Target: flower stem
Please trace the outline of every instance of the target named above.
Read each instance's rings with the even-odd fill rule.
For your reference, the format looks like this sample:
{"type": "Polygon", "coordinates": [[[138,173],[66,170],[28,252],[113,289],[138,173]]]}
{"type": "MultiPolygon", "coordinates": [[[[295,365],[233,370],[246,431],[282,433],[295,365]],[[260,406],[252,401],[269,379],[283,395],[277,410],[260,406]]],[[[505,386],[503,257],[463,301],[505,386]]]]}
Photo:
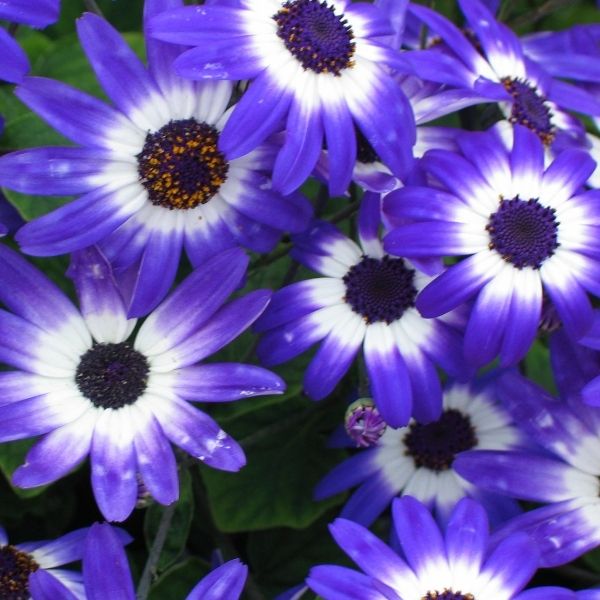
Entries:
{"type": "Polygon", "coordinates": [[[140,580],[136,596],[137,600],[146,600],[148,596],[153,577],[155,576],[158,562],[170,528],[177,504],[177,502],[174,502],[164,508],[157,532],[151,546],[149,555],[140,580]]]}
{"type": "Polygon", "coordinates": [[[84,1],[84,5],[86,10],[95,14],[101,17],[103,17],[104,16],[101,10],[95,0],[82,0],[84,1]]]}

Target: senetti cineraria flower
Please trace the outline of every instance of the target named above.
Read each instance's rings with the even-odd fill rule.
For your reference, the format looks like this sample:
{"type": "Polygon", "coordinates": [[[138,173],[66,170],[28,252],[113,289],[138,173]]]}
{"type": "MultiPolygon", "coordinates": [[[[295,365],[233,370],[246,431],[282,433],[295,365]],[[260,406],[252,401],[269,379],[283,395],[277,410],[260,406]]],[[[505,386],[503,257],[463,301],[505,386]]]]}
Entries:
{"type": "MultiPolygon", "coordinates": [[[[234,158],[221,147],[220,132],[227,118],[232,86],[229,82],[194,83],[174,76],[170,67],[180,48],[154,40],[147,40],[149,63],[147,70],[118,33],[107,22],[93,14],[85,14],[77,23],[81,44],[104,89],[113,102],[113,107],[59,82],[42,78],[27,78],[16,92],[21,100],[79,147],[49,147],[19,151],[0,159],[0,184],[20,192],[47,195],[82,195],[78,199],[26,225],[16,237],[25,253],[47,256],[69,252],[97,243],[117,270],[134,269],[137,279],[128,311],[129,316],[144,316],[160,302],[173,283],[183,247],[195,266],[223,249],[242,244],[260,253],[272,249],[283,231],[301,231],[307,226],[311,205],[300,195],[284,198],[272,190],[269,177],[276,149],[265,143],[243,158],[234,158]]],[[[174,3],[163,0],[148,0],[145,6],[146,18],[174,3]]]]}
{"type": "Polygon", "coordinates": [[[245,155],[273,132],[285,129],[286,139],[275,163],[273,178],[275,187],[287,193],[299,187],[311,173],[325,144],[328,152],[331,192],[342,194],[349,184],[357,155],[356,125],[393,174],[403,178],[408,172],[412,162],[411,149],[415,141],[415,126],[410,104],[386,67],[401,65],[400,55],[382,42],[382,37],[394,32],[385,12],[374,5],[341,0],[235,0],[231,2],[181,8],[156,17],[150,24],[150,34],[169,42],[198,46],[182,54],[175,62],[175,69],[180,75],[194,79],[252,80],[221,134],[221,149],[233,157],[245,155]]]}
{"type": "Polygon", "coordinates": [[[456,502],[467,495],[479,499],[487,510],[489,518],[495,523],[505,520],[519,512],[515,502],[504,497],[483,492],[459,476],[453,469],[454,457],[465,450],[493,449],[497,450],[510,449],[522,444],[523,437],[509,415],[496,400],[492,384],[483,385],[454,383],[446,387],[444,394],[443,411],[439,419],[426,424],[420,424],[413,420],[408,426],[400,429],[386,428],[379,439],[368,449],[362,450],[338,466],[321,481],[314,492],[318,499],[328,497],[355,486],[360,485],[342,509],[341,516],[368,526],[388,507],[395,496],[406,494],[415,497],[430,508],[439,522],[446,522],[456,502]]]}
{"type": "Polygon", "coordinates": [[[386,196],[384,208],[389,218],[400,225],[386,237],[384,245],[388,252],[411,258],[435,256],[469,256],[445,271],[422,291],[416,301],[416,306],[424,317],[438,317],[474,297],[475,301],[465,335],[465,357],[473,365],[482,365],[499,355],[502,365],[514,364],[526,354],[536,334],[541,317],[543,292],[547,294],[569,334],[575,338],[582,337],[592,324],[592,309],[586,290],[600,295],[598,192],[581,190],[594,167],[594,161],[584,152],[575,149],[563,152],[545,170],[543,146],[537,137],[524,127],[515,126],[513,148],[508,152],[492,133],[466,133],[457,140],[463,155],[442,150],[429,151],[422,161],[423,167],[442,187],[405,187],[386,196]],[[416,221],[405,225],[407,218],[416,221]]]}
{"type": "Polygon", "coordinates": [[[224,402],[257,395],[281,393],[285,386],[280,378],[262,368],[234,363],[196,364],[234,339],[255,320],[269,302],[270,292],[258,290],[226,303],[227,296],[239,287],[248,262],[242,250],[230,249],[203,263],[142,324],[133,342],[128,340],[137,321],[128,320],[106,259],[94,248],[75,254],[70,271],[80,295],[81,315],[59,290],[18,255],[0,245],[0,299],[10,311],[0,311],[0,361],[19,370],[0,372],[0,442],[44,435],[13,475],[15,485],[31,488],[58,480],[90,455],[92,487],[99,507],[106,519],[120,522],[128,517],[138,500],[138,474],[149,492],[160,503],[169,504],[178,499],[177,468],[170,441],[209,466],[234,472],[246,464],[242,449],[208,415],[192,407],[189,401],[224,402]]]}
{"type": "Polygon", "coordinates": [[[549,504],[517,517],[503,530],[505,534],[515,531],[526,531],[533,537],[540,551],[542,566],[556,566],[570,561],[600,544],[600,414],[598,409],[585,406],[576,394],[568,395],[559,402],[541,388],[516,373],[508,373],[501,378],[498,387],[500,397],[527,435],[547,452],[521,450],[467,452],[456,458],[455,468],[465,478],[484,489],[516,498],[549,504]]]}
{"type": "Polygon", "coordinates": [[[410,496],[394,500],[392,508],[395,532],[403,552],[402,557],[362,526],[344,519],[337,519],[329,528],[337,543],[365,573],[358,572],[345,567],[326,565],[313,567],[307,581],[312,590],[327,600],[560,600],[578,597],[572,592],[561,588],[538,588],[522,591],[538,567],[539,554],[533,541],[524,533],[513,533],[493,550],[488,541],[488,522],[485,510],[475,501],[465,498],[455,506],[445,531],[441,531],[426,507],[410,496]]]}
{"type": "MultiPolygon", "coordinates": [[[[422,78],[456,87],[474,90],[480,95],[501,102],[510,123],[526,126],[537,135],[544,144],[550,145],[559,133],[577,137],[584,135],[585,129],[580,121],[568,114],[565,109],[588,115],[600,115],[600,101],[584,90],[552,77],[540,66],[525,56],[521,42],[516,34],[503,24],[496,21],[492,12],[478,0],[458,0],[466,19],[466,24],[473,35],[474,41],[465,36],[456,26],[437,13],[422,6],[411,4],[410,11],[445,42],[444,47],[408,53],[405,58],[422,78]]],[[[581,62],[574,63],[571,71],[562,75],[581,80],[582,71],[597,72],[600,60],[597,56],[591,59],[583,69],[581,62]]]]}
{"type": "Polygon", "coordinates": [[[328,395],[347,371],[362,346],[373,398],[383,418],[394,427],[406,425],[412,413],[421,423],[437,419],[442,409],[442,390],[435,364],[439,365],[451,374],[464,376],[464,362],[460,355],[461,338],[457,330],[459,318],[443,320],[421,318],[414,306],[416,295],[431,279],[407,261],[384,254],[379,237],[379,195],[367,194],[363,199],[359,216],[360,247],[331,224],[318,222],[305,234],[296,237],[293,258],[324,277],[302,281],[276,291],[269,309],[256,324],[256,329],[264,333],[257,352],[264,364],[273,365],[291,359],[323,339],[322,345],[305,372],[304,383],[306,393],[316,401],[328,395]]]}
{"type": "MultiPolygon", "coordinates": [[[[46,599],[66,600],[67,598],[77,600],[86,600],[81,574],[73,571],[57,568],[82,559],[84,552],[84,543],[88,529],[79,529],[54,540],[29,542],[17,544],[10,544],[5,530],[0,527],[0,598],[8,600],[27,600],[32,597],[46,599]],[[35,578],[40,578],[44,583],[39,589],[39,594],[34,594],[35,578]]],[[[115,533],[116,539],[122,539],[115,533]]]]}
{"type": "MultiPolygon", "coordinates": [[[[94,524],[90,529],[85,540],[83,560],[83,579],[85,587],[85,600],[135,600],[136,596],[127,558],[122,541],[113,528],[106,524],[94,524]]],[[[185,600],[238,600],[245,583],[248,568],[236,559],[223,564],[203,578],[186,597],[185,600]]],[[[35,574],[32,584],[32,591],[43,591],[47,584],[47,576],[35,574]]],[[[58,595],[52,596],[48,594],[39,597],[45,600],[77,600],[76,596],[58,595]]]]}
{"type": "MultiPolygon", "coordinates": [[[[5,21],[37,28],[43,28],[57,21],[59,14],[59,8],[60,0],[4,0],[0,5],[0,19],[5,21]]],[[[0,27],[0,79],[14,83],[20,82],[29,69],[29,62],[25,53],[9,32],[0,27]]]]}

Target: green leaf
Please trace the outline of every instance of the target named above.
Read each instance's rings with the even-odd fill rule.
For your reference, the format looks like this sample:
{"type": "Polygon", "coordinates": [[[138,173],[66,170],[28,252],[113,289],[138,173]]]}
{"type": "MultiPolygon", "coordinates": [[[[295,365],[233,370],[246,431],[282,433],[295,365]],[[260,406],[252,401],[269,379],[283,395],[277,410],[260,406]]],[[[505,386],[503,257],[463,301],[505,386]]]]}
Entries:
{"type": "Polygon", "coordinates": [[[319,502],[313,500],[312,491],[319,480],[344,457],[344,452],[325,449],[323,436],[319,432],[323,417],[323,410],[312,410],[310,416],[305,411],[298,411],[297,418],[279,428],[275,412],[269,409],[257,412],[270,415],[272,431],[258,429],[251,444],[246,444],[247,464],[239,473],[227,473],[202,467],[202,474],[207,490],[208,501],[217,527],[224,532],[255,531],[275,527],[305,528],[316,520],[330,507],[338,503],[340,498],[334,498],[319,502]]]}
{"type": "Polygon", "coordinates": [[[28,439],[2,444],[0,446],[0,470],[4,475],[11,486],[16,495],[22,498],[31,498],[39,495],[47,489],[47,485],[29,489],[24,489],[18,488],[12,485],[12,476],[14,472],[24,461],[26,454],[36,441],[28,439]]]}
{"type": "MultiPolygon", "coordinates": [[[[194,502],[190,475],[187,469],[181,469],[179,473],[180,483],[180,496],[170,525],[168,534],[157,566],[159,571],[165,569],[174,563],[182,553],[187,541],[194,509],[194,502]]],[[[144,532],[147,546],[150,548],[158,530],[160,521],[165,507],[158,504],[153,504],[147,510],[144,523],[144,532]]]]}
{"type": "Polygon", "coordinates": [[[149,600],[166,600],[170,599],[177,600],[185,598],[202,577],[208,573],[207,563],[195,557],[191,557],[171,568],[163,574],[151,589],[149,596],[149,600]]]}
{"type": "Polygon", "coordinates": [[[548,347],[539,340],[536,340],[525,358],[524,365],[525,371],[525,375],[529,378],[552,394],[556,395],[557,391],[552,372],[551,367],[548,347]]]}

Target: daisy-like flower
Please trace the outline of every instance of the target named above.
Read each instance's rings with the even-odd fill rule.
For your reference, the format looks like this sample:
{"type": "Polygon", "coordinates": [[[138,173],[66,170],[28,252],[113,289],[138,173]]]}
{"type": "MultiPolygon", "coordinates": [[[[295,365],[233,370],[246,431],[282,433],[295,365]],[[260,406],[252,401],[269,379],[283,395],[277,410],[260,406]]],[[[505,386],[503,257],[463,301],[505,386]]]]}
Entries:
{"type": "Polygon", "coordinates": [[[239,287],[247,266],[247,257],[239,249],[230,249],[208,260],[183,282],[141,325],[134,341],[127,341],[137,321],[128,318],[106,259],[94,248],[75,254],[71,268],[80,299],[81,313],[41,274],[18,255],[0,245],[0,300],[9,310],[0,311],[0,360],[18,370],[0,372],[0,442],[44,435],[29,452],[23,465],[14,472],[13,483],[26,488],[47,484],[59,479],[90,455],[92,488],[99,508],[107,520],[121,521],[127,518],[138,500],[138,474],[149,492],[159,503],[170,504],[178,498],[177,464],[169,441],[204,463],[217,469],[236,471],[246,463],[243,451],[208,415],[192,407],[188,401],[223,402],[264,394],[281,393],[285,386],[279,377],[259,367],[232,363],[196,364],[228,343],[253,322],[269,302],[270,292],[259,290],[225,304],[228,295],[239,287]]]}
{"type": "MultiPolygon", "coordinates": [[[[83,564],[83,580],[86,600],[135,600],[136,596],[127,557],[123,547],[123,542],[112,527],[107,524],[93,524],[84,541],[83,564]]],[[[234,559],[218,567],[202,579],[187,596],[185,600],[238,600],[244,586],[247,575],[247,567],[238,560],[234,559]]],[[[32,592],[47,593],[38,597],[44,600],[77,600],[77,596],[69,595],[50,595],[49,583],[47,574],[37,573],[32,578],[32,592]]]]}
{"type": "Polygon", "coordinates": [[[531,534],[540,549],[542,566],[554,566],[568,562],[600,544],[600,412],[582,403],[579,395],[572,393],[559,401],[539,387],[516,373],[507,373],[500,378],[498,385],[499,396],[511,412],[514,419],[530,438],[546,451],[518,450],[465,452],[455,460],[455,468],[459,474],[483,489],[516,498],[549,504],[517,517],[501,530],[502,537],[518,530],[531,534]]]}
{"type": "MultiPolygon", "coordinates": [[[[542,67],[526,56],[521,41],[516,34],[503,24],[498,22],[491,11],[478,0],[459,0],[459,4],[466,19],[466,25],[471,32],[473,40],[468,38],[452,23],[434,11],[412,3],[409,10],[445,42],[444,47],[408,53],[405,58],[422,78],[459,88],[474,89],[478,94],[500,102],[510,122],[528,127],[547,145],[551,145],[558,135],[582,137],[586,131],[581,122],[565,111],[573,111],[588,115],[600,115],[600,101],[584,90],[549,75],[542,67]]],[[[574,60],[571,71],[565,75],[577,79],[585,72],[593,73],[598,71],[600,60],[597,56],[589,59],[586,64],[574,60]]]]}
{"type": "MultiPolygon", "coordinates": [[[[267,143],[244,157],[235,159],[221,147],[220,132],[227,119],[232,86],[229,82],[194,83],[174,76],[170,65],[181,49],[152,39],[147,40],[148,68],[144,66],[115,29],[97,15],[85,14],[77,23],[81,44],[105,92],[113,102],[113,107],[58,81],[41,78],[27,78],[16,92],[20,99],[79,147],[36,148],[5,155],[0,161],[0,184],[22,193],[45,195],[77,195],[81,197],[23,227],[16,237],[25,253],[47,256],[70,252],[98,243],[116,269],[134,271],[136,279],[128,312],[129,316],[144,316],[160,302],[173,283],[183,247],[194,266],[224,249],[240,244],[260,253],[271,250],[283,231],[302,231],[308,223],[310,205],[300,194],[285,199],[271,189],[269,176],[277,149],[267,143]]],[[[167,0],[146,0],[145,20],[174,3],[167,0]]]]}
{"type": "Polygon", "coordinates": [[[416,301],[416,306],[424,317],[437,317],[476,297],[465,335],[465,356],[473,365],[483,365],[499,354],[502,365],[514,364],[526,354],[536,334],[541,315],[543,290],[555,307],[568,333],[575,338],[582,337],[592,324],[592,308],[585,290],[600,294],[598,192],[580,190],[594,168],[594,162],[585,152],[574,150],[564,151],[544,170],[544,148],[536,135],[524,127],[515,126],[513,147],[509,152],[495,135],[489,132],[466,134],[457,139],[463,155],[442,150],[429,152],[422,161],[424,169],[444,187],[405,187],[386,196],[384,211],[400,225],[386,237],[384,245],[388,252],[411,258],[434,256],[469,256],[445,271],[422,291],[416,301]],[[416,222],[404,224],[408,218],[416,222]]]}
{"type": "Polygon", "coordinates": [[[484,508],[473,500],[465,498],[457,504],[444,531],[440,529],[425,506],[409,495],[394,501],[392,508],[395,532],[403,552],[402,557],[362,526],[343,519],[337,519],[329,528],[337,543],[365,573],[334,565],[323,565],[312,568],[307,582],[312,590],[327,600],[535,600],[589,598],[599,598],[600,594],[580,595],[562,588],[546,587],[522,591],[537,569],[539,554],[533,540],[523,533],[513,533],[493,550],[489,543],[488,522],[484,508]]]}
{"type": "Polygon", "coordinates": [[[347,371],[362,346],[373,399],[384,419],[394,427],[406,425],[413,414],[421,423],[437,419],[442,409],[442,390],[435,364],[455,376],[464,376],[464,362],[460,355],[459,317],[453,314],[445,320],[421,318],[414,305],[417,293],[432,279],[406,260],[385,255],[379,237],[380,215],[380,200],[377,194],[365,194],[359,214],[360,247],[329,223],[317,223],[307,234],[297,237],[292,257],[323,276],[292,284],[275,293],[269,309],[256,324],[256,329],[264,333],[258,347],[258,354],[264,364],[273,365],[289,360],[319,341],[324,341],[304,374],[305,392],[316,401],[328,395],[347,371]]]}
{"type": "Polygon", "coordinates": [[[398,429],[388,427],[371,447],[360,451],[335,468],[315,488],[315,498],[322,499],[359,485],[344,507],[340,516],[368,526],[389,506],[395,496],[407,494],[414,497],[428,506],[439,522],[445,523],[457,501],[466,496],[478,499],[488,511],[488,515],[495,524],[520,513],[515,502],[504,497],[485,493],[463,479],[453,469],[454,458],[461,452],[469,450],[491,449],[498,450],[511,449],[523,444],[523,437],[510,416],[496,400],[492,382],[485,384],[451,384],[444,390],[443,411],[439,419],[426,424],[413,421],[406,427],[398,429]]]}
{"type": "MultiPolygon", "coordinates": [[[[0,5],[0,19],[17,24],[21,24],[37,28],[43,28],[58,20],[60,0],[4,0],[0,5]]],[[[0,79],[14,83],[20,82],[30,67],[27,55],[8,31],[0,26],[0,79]]]]}
{"type": "MultiPolygon", "coordinates": [[[[72,599],[77,600],[86,600],[81,573],[60,568],[61,566],[80,560],[84,553],[84,543],[88,530],[87,528],[76,530],[55,540],[10,544],[5,530],[0,527],[0,598],[11,600],[25,600],[29,598],[54,598],[58,600],[72,599]],[[34,585],[33,581],[37,576],[45,582],[39,589],[39,596],[34,593],[34,585]]],[[[121,539],[122,534],[114,533],[116,539],[121,539]]]]}
{"type": "Polygon", "coordinates": [[[271,133],[285,129],[286,139],[275,163],[273,178],[275,187],[287,193],[299,187],[313,170],[325,141],[329,157],[330,191],[337,195],[345,191],[350,181],[357,154],[355,124],[395,176],[404,177],[412,165],[411,149],[415,141],[415,126],[410,104],[385,66],[400,67],[403,59],[381,39],[394,32],[385,12],[374,5],[343,0],[235,0],[231,2],[181,8],[156,17],[150,24],[150,34],[164,41],[197,46],[179,56],[174,65],[180,75],[194,79],[252,80],[248,89],[236,107],[221,136],[222,149],[236,158],[249,152],[271,133]]]}

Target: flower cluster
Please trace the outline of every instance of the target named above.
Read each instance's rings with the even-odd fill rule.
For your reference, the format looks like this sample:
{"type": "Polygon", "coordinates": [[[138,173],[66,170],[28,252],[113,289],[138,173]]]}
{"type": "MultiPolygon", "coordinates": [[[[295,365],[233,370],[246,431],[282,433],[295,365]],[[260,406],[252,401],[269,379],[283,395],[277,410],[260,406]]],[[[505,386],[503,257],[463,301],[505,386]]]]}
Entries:
{"type": "Polygon", "coordinates": [[[453,21],[423,2],[404,0],[142,0],[137,4],[83,0],[84,14],[73,0],[6,0],[0,3],[0,108],[4,120],[0,161],[0,446],[0,517],[15,538],[46,537],[54,540],[13,544],[0,528],[0,600],[237,600],[242,597],[299,600],[315,594],[326,600],[600,600],[600,491],[600,109],[600,12],[591,0],[573,0],[582,11],[556,31],[542,31],[549,8],[568,16],[561,2],[456,0],[453,21]],[[324,526],[338,514],[328,531],[361,571],[334,564],[344,560],[324,526]]]}

